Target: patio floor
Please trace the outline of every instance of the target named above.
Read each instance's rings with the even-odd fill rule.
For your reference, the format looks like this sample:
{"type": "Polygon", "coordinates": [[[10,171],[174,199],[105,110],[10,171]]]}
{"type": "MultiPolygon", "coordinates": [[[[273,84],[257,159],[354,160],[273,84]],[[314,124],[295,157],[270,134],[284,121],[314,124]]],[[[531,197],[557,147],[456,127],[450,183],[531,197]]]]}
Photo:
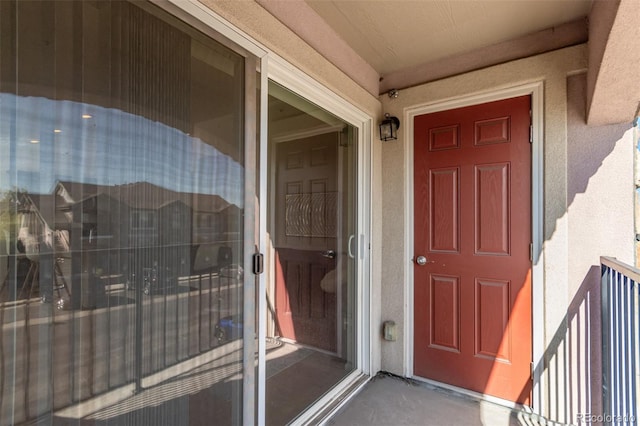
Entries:
{"type": "Polygon", "coordinates": [[[335,426],[355,426],[359,425],[376,426],[388,426],[413,425],[417,426],[474,425],[508,426],[515,425],[538,425],[543,423],[533,415],[485,401],[481,401],[468,396],[415,381],[402,378],[384,373],[379,373],[337,413],[325,424],[335,426]]]}

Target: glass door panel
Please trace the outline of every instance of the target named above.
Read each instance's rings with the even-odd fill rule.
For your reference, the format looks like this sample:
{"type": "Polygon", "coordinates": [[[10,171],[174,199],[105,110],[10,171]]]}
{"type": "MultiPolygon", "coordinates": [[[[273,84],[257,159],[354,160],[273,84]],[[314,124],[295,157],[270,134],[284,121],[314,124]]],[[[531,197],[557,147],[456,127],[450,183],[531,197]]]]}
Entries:
{"type": "Polygon", "coordinates": [[[344,121],[271,81],[269,88],[269,121],[270,230],[273,259],[267,298],[272,309],[267,311],[266,374],[266,424],[284,424],[291,421],[355,369],[356,309],[356,174],[356,129],[344,121]]]}
{"type": "Polygon", "coordinates": [[[0,424],[77,422],[84,424],[180,425],[242,423],[243,377],[243,312],[245,241],[245,207],[245,191],[255,183],[245,183],[245,113],[248,99],[255,103],[255,87],[247,96],[245,58],[152,5],[138,2],[2,1],[0,7],[0,331],[0,424]]]}

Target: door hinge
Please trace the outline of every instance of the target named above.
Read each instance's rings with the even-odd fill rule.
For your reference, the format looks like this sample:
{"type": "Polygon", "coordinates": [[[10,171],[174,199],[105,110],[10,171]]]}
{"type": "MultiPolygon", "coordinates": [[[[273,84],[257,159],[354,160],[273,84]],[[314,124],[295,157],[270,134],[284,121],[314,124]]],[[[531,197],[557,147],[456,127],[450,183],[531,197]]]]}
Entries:
{"type": "Polygon", "coordinates": [[[532,123],[529,128],[530,132],[529,130],[529,142],[532,143],[533,141],[533,128],[532,123]]]}
{"type": "Polygon", "coordinates": [[[255,275],[259,275],[263,273],[264,269],[264,257],[262,253],[255,253],[253,256],[253,272],[255,275]]]}
{"type": "Polygon", "coordinates": [[[533,261],[533,253],[534,249],[533,247],[533,243],[530,243],[530,261],[533,261]]]}
{"type": "Polygon", "coordinates": [[[531,362],[530,365],[530,374],[531,380],[534,380],[535,376],[534,378],[535,369],[534,362],[531,362]]]}

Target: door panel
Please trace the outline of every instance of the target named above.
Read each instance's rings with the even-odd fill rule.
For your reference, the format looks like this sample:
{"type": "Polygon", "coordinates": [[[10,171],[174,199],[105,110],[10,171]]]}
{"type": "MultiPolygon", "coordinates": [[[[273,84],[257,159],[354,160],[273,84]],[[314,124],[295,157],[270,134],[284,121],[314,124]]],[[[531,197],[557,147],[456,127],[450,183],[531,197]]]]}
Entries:
{"type": "Polygon", "coordinates": [[[415,120],[414,142],[415,162],[415,256],[426,256],[427,264],[414,266],[414,305],[415,318],[414,371],[416,375],[521,403],[530,403],[531,321],[531,300],[529,247],[531,240],[531,146],[529,142],[530,96],[517,98],[419,116],[415,120]]]}
{"type": "Polygon", "coordinates": [[[459,167],[433,170],[430,171],[430,214],[429,218],[430,230],[430,251],[457,253],[459,251],[459,228],[460,228],[458,204],[459,204],[459,167]]]}
{"type": "Polygon", "coordinates": [[[276,298],[276,307],[281,336],[303,344],[334,352],[336,351],[336,294],[326,292],[321,289],[320,282],[327,272],[335,268],[335,261],[323,258],[317,252],[283,248],[279,248],[276,253],[276,298]]]}
{"type": "Polygon", "coordinates": [[[337,190],[337,161],[338,133],[330,133],[322,135],[281,143],[276,147],[276,242],[276,309],[280,335],[300,343],[333,352],[337,351],[337,307],[336,292],[327,292],[321,288],[321,282],[328,272],[336,268],[338,207],[337,190]]]}
{"type": "Polygon", "coordinates": [[[446,350],[460,351],[460,302],[459,277],[444,276],[434,274],[430,276],[430,321],[431,325],[429,346],[436,347],[446,350]]]}

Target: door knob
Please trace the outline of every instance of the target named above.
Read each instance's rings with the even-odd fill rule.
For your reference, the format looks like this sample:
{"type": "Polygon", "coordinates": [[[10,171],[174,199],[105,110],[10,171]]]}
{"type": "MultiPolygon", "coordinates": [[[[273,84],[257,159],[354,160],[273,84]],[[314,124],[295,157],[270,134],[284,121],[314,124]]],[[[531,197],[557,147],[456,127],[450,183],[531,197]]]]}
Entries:
{"type": "Polygon", "coordinates": [[[322,251],[321,254],[323,256],[330,259],[334,259],[336,256],[336,252],[333,250],[325,250],[327,251],[322,251]]]}
{"type": "Polygon", "coordinates": [[[423,266],[427,264],[427,258],[424,256],[418,256],[415,260],[416,264],[420,266],[423,266]]]}

